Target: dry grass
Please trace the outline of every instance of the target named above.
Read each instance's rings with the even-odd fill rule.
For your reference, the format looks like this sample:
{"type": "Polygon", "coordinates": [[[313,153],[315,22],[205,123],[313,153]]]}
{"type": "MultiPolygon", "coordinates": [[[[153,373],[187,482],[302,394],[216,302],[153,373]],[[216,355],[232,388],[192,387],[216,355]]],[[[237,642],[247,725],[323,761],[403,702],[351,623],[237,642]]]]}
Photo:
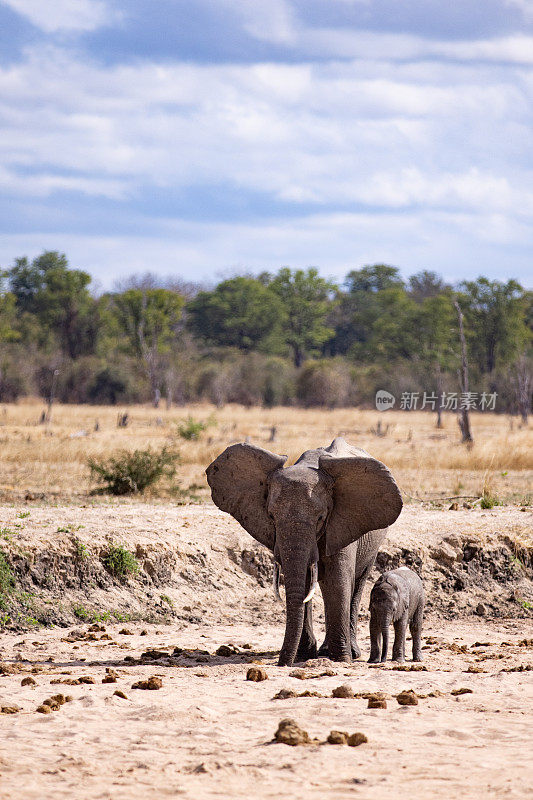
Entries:
{"type": "Polygon", "coordinates": [[[517,420],[504,415],[474,414],[472,421],[475,444],[470,450],[461,444],[455,414],[444,415],[444,429],[436,430],[434,415],[421,412],[390,411],[385,413],[361,409],[311,410],[292,408],[260,409],[229,405],[222,409],[201,405],[157,410],[147,406],[133,406],[128,408],[56,405],[49,426],[38,424],[43,404],[35,399],[0,408],[0,496],[9,501],[18,502],[27,493],[65,499],[86,495],[90,489],[86,458],[106,456],[120,448],[132,449],[173,444],[178,446],[183,460],[179,471],[182,486],[205,485],[204,468],[229,443],[246,440],[287,455],[292,462],[306,449],[329,442],[339,434],[381,459],[392,469],[404,493],[411,497],[431,497],[459,495],[480,495],[488,481],[494,495],[508,502],[526,502],[531,500],[533,461],[533,431],[519,426],[517,420]],[[211,420],[213,424],[196,441],[181,441],[178,434],[178,426],[189,414],[196,420],[211,420]],[[128,410],[130,422],[127,428],[117,428],[117,417],[120,410],[128,410]],[[275,441],[269,441],[273,425],[276,429],[275,441]],[[384,435],[376,435],[379,421],[384,435]],[[94,430],[97,419],[100,430],[94,430]]]}

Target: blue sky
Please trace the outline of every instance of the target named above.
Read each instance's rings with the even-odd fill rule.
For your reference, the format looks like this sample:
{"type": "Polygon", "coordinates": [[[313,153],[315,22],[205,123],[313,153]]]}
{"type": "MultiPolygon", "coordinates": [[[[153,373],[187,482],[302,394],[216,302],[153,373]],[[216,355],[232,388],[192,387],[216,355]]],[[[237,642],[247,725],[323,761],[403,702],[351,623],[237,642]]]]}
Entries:
{"type": "Polygon", "coordinates": [[[422,269],[435,269],[451,282],[484,274],[494,278],[515,277],[531,287],[533,230],[532,100],[533,90],[533,0],[463,0],[453,3],[431,0],[29,0],[0,0],[0,266],[8,266],[16,256],[54,248],[66,252],[72,265],[88,270],[103,287],[131,273],[148,271],[208,282],[238,272],[316,265],[324,275],[340,279],[350,268],[383,261],[398,266],[406,276],[422,269]]]}

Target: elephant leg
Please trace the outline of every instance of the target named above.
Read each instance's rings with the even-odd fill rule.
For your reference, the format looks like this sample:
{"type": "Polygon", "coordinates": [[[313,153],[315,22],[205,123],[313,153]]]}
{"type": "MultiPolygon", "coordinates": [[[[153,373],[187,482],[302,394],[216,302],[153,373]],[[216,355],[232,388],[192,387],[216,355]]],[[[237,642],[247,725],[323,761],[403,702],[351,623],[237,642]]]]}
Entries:
{"type": "Polygon", "coordinates": [[[347,549],[328,559],[324,571],[324,577],[320,584],[324,602],[326,622],[326,639],[318,654],[323,655],[337,661],[351,662],[350,611],[353,586],[353,571],[350,565],[350,560],[347,556],[347,549]]]}
{"type": "Polygon", "coordinates": [[[401,663],[405,662],[405,641],[407,626],[407,611],[400,619],[394,622],[394,631],[395,635],[392,656],[392,660],[401,663]]]}
{"type": "Polygon", "coordinates": [[[304,624],[296,656],[296,661],[303,661],[317,657],[317,643],[313,632],[312,609],[312,599],[305,606],[304,624]]]}
{"type": "Polygon", "coordinates": [[[368,663],[380,663],[381,645],[382,638],[381,633],[381,624],[374,614],[371,614],[370,625],[370,632],[371,646],[370,655],[368,663]]]}
{"type": "Polygon", "coordinates": [[[365,583],[374,564],[373,560],[365,569],[361,575],[354,580],[354,588],[351,600],[350,609],[350,629],[351,653],[354,660],[360,657],[361,651],[357,641],[357,629],[358,623],[359,607],[365,583]]]}
{"type": "Polygon", "coordinates": [[[420,603],[411,620],[409,625],[412,638],[413,656],[413,661],[423,661],[423,657],[421,651],[421,638],[422,628],[423,608],[423,604],[420,603]]]}

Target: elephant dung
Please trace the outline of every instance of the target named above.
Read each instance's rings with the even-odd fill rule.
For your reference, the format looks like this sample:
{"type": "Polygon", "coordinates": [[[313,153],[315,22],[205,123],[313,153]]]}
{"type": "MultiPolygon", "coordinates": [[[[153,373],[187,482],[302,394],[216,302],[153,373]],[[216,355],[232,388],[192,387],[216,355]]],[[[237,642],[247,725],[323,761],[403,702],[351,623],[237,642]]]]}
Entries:
{"type": "Polygon", "coordinates": [[[0,709],[0,713],[5,714],[15,714],[22,710],[19,706],[14,705],[12,706],[2,706],[0,709]]]}
{"type": "Polygon", "coordinates": [[[418,699],[416,693],[411,689],[407,690],[404,690],[398,694],[396,698],[398,703],[403,706],[418,705],[418,699]]]}
{"type": "Polygon", "coordinates": [[[346,745],[349,737],[349,735],[347,732],[332,730],[328,736],[327,741],[329,744],[340,745],[346,745]]]}
{"type": "Polygon", "coordinates": [[[134,689],[153,690],[157,690],[161,689],[163,684],[161,678],[155,676],[151,676],[148,680],[144,681],[139,681],[133,684],[131,688],[134,689]]]}
{"type": "Polygon", "coordinates": [[[311,741],[307,732],[299,727],[299,726],[292,718],[285,718],[279,722],[278,728],[275,734],[275,741],[279,743],[284,743],[291,746],[309,744],[311,741]]]}
{"type": "Polygon", "coordinates": [[[385,699],[378,697],[370,697],[368,700],[368,709],[375,709],[380,708],[387,709],[387,703],[385,699]]]}
{"type": "Polygon", "coordinates": [[[337,698],[354,698],[354,694],[353,690],[349,684],[343,684],[333,689],[332,693],[332,697],[337,698]]]}
{"type": "Polygon", "coordinates": [[[26,676],[28,677],[23,678],[21,682],[21,686],[36,686],[36,681],[30,676],[26,676]]]}
{"type": "Polygon", "coordinates": [[[256,682],[260,682],[268,679],[268,675],[265,669],[261,667],[250,667],[247,672],[246,679],[250,681],[256,682]]]}
{"type": "Polygon", "coordinates": [[[360,732],[355,732],[348,737],[347,744],[352,747],[355,747],[368,742],[368,739],[366,735],[360,732]]]}

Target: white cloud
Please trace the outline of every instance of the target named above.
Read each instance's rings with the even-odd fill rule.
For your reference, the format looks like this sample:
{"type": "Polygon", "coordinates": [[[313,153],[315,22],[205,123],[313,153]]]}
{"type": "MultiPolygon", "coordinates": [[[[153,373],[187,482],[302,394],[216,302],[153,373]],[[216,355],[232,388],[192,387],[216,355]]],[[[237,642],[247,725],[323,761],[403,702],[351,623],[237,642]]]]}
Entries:
{"type": "MultiPolygon", "coordinates": [[[[294,220],[277,219],[259,226],[245,221],[232,225],[137,219],[137,228],[153,231],[145,239],[82,237],[65,234],[34,236],[36,250],[49,246],[65,249],[81,266],[90,267],[91,257],[106,277],[105,264],[125,263],[121,273],[145,269],[148,262],[187,264],[190,272],[206,273],[209,265],[267,268],[281,264],[321,264],[338,272],[363,261],[388,260],[415,269],[430,266],[445,272],[447,258],[463,269],[469,260],[496,258],[490,250],[532,243],[525,225],[533,218],[533,178],[530,162],[532,73],[521,65],[449,61],[400,62],[393,59],[408,43],[401,36],[386,56],[309,64],[201,65],[178,63],[101,66],[55,48],[29,49],[24,59],[0,70],[0,177],[4,195],[38,199],[66,191],[116,200],[124,204],[147,193],[226,187],[245,201],[249,193],[265,197],[265,202],[309,203],[317,212],[294,220]],[[334,209],[368,209],[363,213],[337,213],[334,209]]],[[[12,237],[2,259],[25,252],[32,237],[12,237]]]]}
{"type": "Polygon", "coordinates": [[[525,19],[529,21],[533,19],[533,0],[505,0],[506,5],[519,8],[522,12],[525,19]]]}
{"type": "Polygon", "coordinates": [[[0,0],[4,4],[26,18],[34,25],[47,33],[54,33],[58,31],[89,31],[109,22],[111,15],[103,0],[0,0]]]}
{"type": "MultiPolygon", "coordinates": [[[[105,236],[94,237],[60,232],[2,237],[0,257],[5,265],[22,254],[32,257],[47,249],[57,249],[67,252],[71,265],[88,270],[108,288],[121,277],[155,268],[165,275],[172,274],[193,277],[198,280],[217,279],[234,270],[274,270],[287,263],[296,268],[319,264],[325,274],[340,280],[350,269],[365,263],[385,262],[398,265],[406,275],[427,268],[439,271],[446,280],[455,281],[482,273],[500,279],[505,274],[522,277],[527,286],[530,262],[521,250],[532,245],[531,229],[500,216],[425,211],[418,216],[407,217],[403,214],[318,214],[292,219],[275,219],[261,223],[203,223],[169,220],[159,223],[149,235],[105,236]],[[509,249],[518,244],[517,254],[509,249]]],[[[137,228],[144,231],[147,227],[139,218],[137,228]]]]}

